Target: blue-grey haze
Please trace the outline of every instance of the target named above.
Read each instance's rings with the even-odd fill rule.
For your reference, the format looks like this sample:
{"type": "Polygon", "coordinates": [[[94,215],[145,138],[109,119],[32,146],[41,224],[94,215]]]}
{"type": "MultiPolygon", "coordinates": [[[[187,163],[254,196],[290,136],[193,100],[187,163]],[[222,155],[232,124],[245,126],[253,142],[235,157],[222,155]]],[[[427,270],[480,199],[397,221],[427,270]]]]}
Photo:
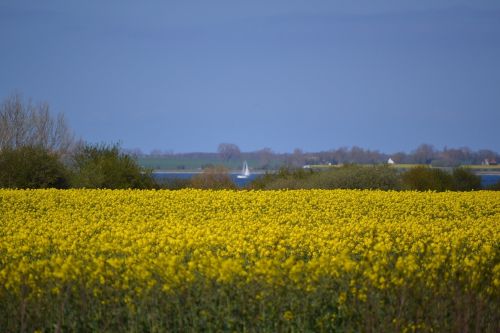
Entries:
{"type": "Polygon", "coordinates": [[[439,148],[468,146],[474,149],[486,148],[500,151],[498,128],[500,121],[500,2],[484,0],[472,1],[388,1],[293,0],[129,1],[13,1],[0,1],[0,99],[17,90],[35,101],[48,101],[54,112],[63,112],[77,135],[92,142],[120,142],[127,148],[172,150],[176,152],[215,151],[220,142],[235,142],[244,152],[269,147],[279,152],[290,151],[297,147],[309,152],[354,145],[386,152],[408,151],[423,143],[430,143],[439,148]]]}

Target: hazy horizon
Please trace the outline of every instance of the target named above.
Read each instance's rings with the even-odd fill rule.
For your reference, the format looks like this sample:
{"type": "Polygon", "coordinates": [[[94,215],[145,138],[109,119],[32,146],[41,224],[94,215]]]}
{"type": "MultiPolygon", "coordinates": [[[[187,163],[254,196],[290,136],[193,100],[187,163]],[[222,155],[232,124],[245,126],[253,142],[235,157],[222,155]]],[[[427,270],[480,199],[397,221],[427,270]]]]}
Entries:
{"type": "Polygon", "coordinates": [[[488,0],[474,1],[454,0],[406,2],[374,1],[279,0],[240,2],[226,0],[202,1],[154,1],[139,3],[131,1],[71,2],[59,0],[40,3],[36,1],[0,1],[0,40],[3,46],[0,55],[0,96],[2,100],[14,91],[35,102],[47,101],[54,113],[63,112],[76,135],[90,142],[121,142],[126,149],[141,148],[145,153],[156,149],[177,152],[215,152],[219,143],[235,143],[243,152],[254,151],[267,147],[276,152],[291,152],[296,148],[311,152],[356,146],[389,154],[401,151],[410,152],[423,143],[433,144],[437,149],[468,147],[475,151],[482,149],[500,151],[498,132],[500,115],[500,2],[488,0]]]}
{"type": "MultiPolygon", "coordinates": [[[[352,145],[348,146],[332,147],[328,149],[318,150],[312,150],[308,151],[301,148],[297,147],[289,151],[278,151],[269,146],[264,147],[253,150],[246,150],[240,149],[241,153],[257,153],[264,149],[270,149],[272,153],[279,154],[293,154],[296,148],[304,154],[310,154],[340,150],[342,149],[350,151],[354,148],[360,148],[366,151],[376,152],[387,155],[393,155],[398,153],[413,154],[420,146],[425,145],[431,146],[435,152],[441,152],[445,150],[457,149],[456,150],[468,149],[472,152],[489,151],[500,155],[500,151],[485,147],[478,149],[472,149],[471,147],[463,146],[459,147],[449,146],[438,147],[430,143],[423,143],[419,145],[405,150],[393,151],[386,151],[379,149],[371,149],[361,146],[352,145]]],[[[121,142],[113,142],[110,144],[118,144],[120,148],[127,152],[144,154],[145,155],[159,155],[192,154],[219,154],[216,147],[210,151],[177,151],[169,149],[154,148],[150,150],[144,150],[138,147],[127,147],[122,145],[121,142]]],[[[104,142],[95,142],[94,144],[101,144],[104,142]]],[[[237,144],[233,143],[239,148],[241,147],[237,144]]]]}

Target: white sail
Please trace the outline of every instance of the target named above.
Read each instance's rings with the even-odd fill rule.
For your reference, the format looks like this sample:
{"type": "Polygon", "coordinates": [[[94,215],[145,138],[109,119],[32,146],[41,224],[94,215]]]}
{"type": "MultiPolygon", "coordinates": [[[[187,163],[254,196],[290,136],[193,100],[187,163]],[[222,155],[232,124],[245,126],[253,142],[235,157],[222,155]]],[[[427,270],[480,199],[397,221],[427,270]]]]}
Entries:
{"type": "Polygon", "coordinates": [[[248,165],[246,161],[244,163],[243,171],[243,175],[248,176],[250,175],[250,173],[248,165]]]}
{"type": "Polygon", "coordinates": [[[241,174],[236,177],[239,178],[248,178],[250,175],[250,173],[248,165],[246,161],[244,161],[244,162],[241,174]]]}

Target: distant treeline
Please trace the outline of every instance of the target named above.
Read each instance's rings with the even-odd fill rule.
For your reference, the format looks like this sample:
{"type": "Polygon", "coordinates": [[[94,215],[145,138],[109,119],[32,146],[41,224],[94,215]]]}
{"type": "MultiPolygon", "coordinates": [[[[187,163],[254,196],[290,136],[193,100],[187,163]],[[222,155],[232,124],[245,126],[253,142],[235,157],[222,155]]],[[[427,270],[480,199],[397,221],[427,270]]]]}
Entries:
{"type": "Polygon", "coordinates": [[[435,168],[419,167],[403,172],[385,165],[390,157],[396,163],[405,163],[435,166],[455,166],[465,164],[496,163],[500,158],[498,154],[489,150],[472,151],[468,148],[436,150],[431,145],[423,144],[410,154],[400,153],[389,155],[357,147],[337,149],[325,152],[307,153],[295,148],[293,153],[276,153],[268,148],[253,152],[241,152],[237,144],[221,143],[215,153],[163,154],[159,152],[146,156],[138,151],[132,152],[123,150],[116,144],[91,144],[76,139],[66,124],[63,116],[52,117],[47,103],[34,104],[30,101],[26,102],[19,94],[13,94],[0,105],[0,188],[139,188],[143,189],[178,188],[186,187],[219,189],[236,188],[228,174],[228,169],[240,168],[242,160],[247,160],[251,167],[272,171],[250,184],[250,188],[259,189],[292,188],[367,188],[393,190],[409,189],[422,190],[480,190],[480,179],[469,170],[460,168],[454,169],[451,173],[435,168]],[[205,171],[189,180],[157,183],[152,176],[152,168],[162,168],[148,163],[169,163],[179,169],[201,168],[205,171]],[[347,165],[320,172],[302,169],[302,166],[318,164],[347,165]],[[370,167],[349,165],[353,163],[375,165],[370,167]]]}
{"type": "Polygon", "coordinates": [[[307,165],[332,164],[386,164],[390,159],[396,164],[421,164],[439,167],[455,167],[463,165],[496,164],[500,159],[500,154],[488,149],[474,151],[467,147],[457,148],[445,148],[441,150],[435,148],[429,144],[422,144],[414,150],[408,153],[404,152],[399,152],[392,154],[382,153],[375,150],[364,149],[359,147],[341,148],[318,152],[304,152],[297,148],[291,153],[277,153],[268,148],[252,152],[241,152],[235,144],[220,144],[218,152],[208,153],[178,153],[154,151],[150,154],[145,154],[138,150],[126,150],[127,153],[137,156],[139,163],[144,166],[155,169],[175,169],[179,170],[196,169],[218,165],[223,165],[231,169],[240,168],[243,160],[247,160],[251,168],[265,170],[276,170],[282,167],[300,167],[307,165]],[[231,154],[227,153],[226,145],[231,145],[231,154]]]}
{"type": "MultiPolygon", "coordinates": [[[[481,184],[481,178],[469,169],[460,167],[447,170],[425,166],[418,166],[405,170],[392,167],[388,165],[366,165],[346,164],[342,166],[320,170],[297,168],[282,168],[275,172],[270,172],[258,177],[248,184],[244,189],[259,190],[330,189],[368,189],[401,191],[402,190],[431,191],[470,191],[486,189],[491,190],[500,190],[500,182],[484,189],[481,184]]],[[[160,188],[171,189],[193,188],[212,189],[235,189],[236,187],[225,168],[221,167],[206,168],[202,173],[198,174],[191,179],[164,179],[162,184],[158,184],[160,188]]]]}
{"type": "MultiPolygon", "coordinates": [[[[39,188],[96,188],[119,189],[129,188],[142,189],[168,189],[172,190],[186,188],[213,189],[237,189],[229,175],[228,169],[222,166],[208,167],[190,179],[166,179],[161,182],[155,181],[150,170],[141,169],[133,158],[120,152],[118,146],[94,145],[84,145],[71,154],[66,163],[60,160],[60,156],[41,147],[33,146],[24,146],[0,150],[0,188],[34,189],[39,188]]],[[[470,170],[465,168],[455,168],[451,172],[425,166],[414,167],[405,171],[386,165],[357,165],[347,164],[342,166],[319,171],[300,168],[282,168],[277,172],[266,173],[249,184],[246,189],[268,190],[285,189],[360,189],[438,191],[462,191],[481,190],[481,179],[470,170]]],[[[500,182],[486,189],[500,190],[500,182]]]]}

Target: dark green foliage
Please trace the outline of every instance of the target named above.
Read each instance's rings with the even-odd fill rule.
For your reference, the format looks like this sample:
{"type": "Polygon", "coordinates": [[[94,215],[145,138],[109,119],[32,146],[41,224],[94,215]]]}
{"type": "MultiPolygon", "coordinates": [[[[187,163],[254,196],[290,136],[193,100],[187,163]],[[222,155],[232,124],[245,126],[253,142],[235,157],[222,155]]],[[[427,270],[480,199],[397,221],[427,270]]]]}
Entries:
{"type": "Polygon", "coordinates": [[[403,173],[402,178],[405,189],[424,191],[430,190],[437,191],[468,191],[481,189],[481,179],[470,170],[463,168],[456,168],[450,173],[440,169],[425,167],[416,167],[403,173]]]}
{"type": "Polygon", "coordinates": [[[191,179],[170,178],[164,178],[166,179],[157,180],[158,187],[161,189],[176,190],[187,188],[189,188],[191,184],[191,179]]]}
{"type": "Polygon", "coordinates": [[[318,173],[318,176],[314,180],[314,188],[335,189],[370,189],[393,190],[397,190],[401,188],[399,175],[396,170],[385,165],[362,166],[358,165],[346,165],[339,168],[330,170],[324,173],[318,173]]]}
{"type": "Polygon", "coordinates": [[[267,173],[253,180],[249,185],[250,188],[255,189],[268,189],[272,188],[271,185],[280,182],[292,182],[305,179],[312,175],[315,172],[311,169],[293,168],[288,168],[282,167],[275,173],[267,173]]]}
{"type": "Polygon", "coordinates": [[[452,175],[440,169],[426,167],[424,166],[419,166],[411,169],[405,172],[402,176],[402,180],[405,188],[407,189],[421,191],[433,190],[434,191],[439,191],[454,190],[454,183],[452,175]]]}
{"type": "Polygon", "coordinates": [[[58,156],[41,147],[22,146],[14,149],[7,148],[0,151],[0,187],[7,188],[33,189],[38,188],[68,188],[68,172],[64,166],[59,160],[58,156]]]}
{"type": "Polygon", "coordinates": [[[230,177],[228,171],[225,167],[221,166],[216,166],[214,167],[209,167],[203,170],[203,172],[192,177],[190,184],[190,187],[194,188],[205,189],[235,189],[236,186],[230,177]]]}
{"type": "Polygon", "coordinates": [[[474,174],[471,170],[464,168],[455,168],[452,173],[452,175],[454,182],[454,190],[458,191],[462,191],[481,190],[481,177],[474,174]]]}
{"type": "Polygon", "coordinates": [[[89,145],[87,144],[78,150],[74,155],[74,174],[72,182],[73,187],[82,188],[110,188],[114,189],[135,188],[155,188],[156,186],[150,172],[142,170],[131,156],[121,153],[117,145],[89,145]]]}
{"type": "Polygon", "coordinates": [[[401,188],[399,176],[396,170],[386,166],[370,166],[346,165],[338,168],[333,168],[323,171],[316,171],[300,169],[293,170],[285,169],[280,170],[277,174],[267,174],[251,183],[251,187],[258,189],[309,189],[313,188],[320,189],[370,189],[395,190],[401,188]]]}
{"type": "Polygon", "coordinates": [[[353,293],[348,293],[344,303],[339,302],[339,286],[337,281],[327,278],[312,291],[296,288],[293,281],[285,281],[282,286],[264,282],[247,284],[242,288],[233,283],[220,283],[199,278],[174,293],[165,293],[160,283],[153,284],[150,292],[141,297],[132,294],[127,302],[119,291],[106,301],[93,294],[79,284],[65,290],[64,298],[47,290],[41,296],[19,300],[19,296],[5,293],[5,298],[16,302],[0,301],[0,313],[9,314],[0,317],[1,332],[33,332],[37,330],[48,332],[269,332],[487,332],[498,332],[499,324],[498,302],[494,295],[465,291],[463,286],[444,284],[440,290],[430,289],[422,283],[380,290],[373,287],[367,290],[367,301],[360,301],[353,293]],[[20,325],[19,314],[25,307],[27,312],[24,321],[25,329],[20,325]],[[402,329],[408,327],[416,328],[415,322],[426,324],[419,329],[402,329]],[[425,311],[421,309],[425,303],[425,311]]]}
{"type": "Polygon", "coordinates": [[[429,190],[438,191],[468,191],[481,189],[481,178],[468,169],[462,168],[456,168],[451,173],[441,169],[426,167],[415,167],[401,174],[395,169],[385,165],[362,166],[350,164],[321,171],[316,171],[300,169],[282,169],[274,174],[267,174],[254,180],[249,187],[253,189],[353,189],[412,190],[425,191],[429,190]]]}

